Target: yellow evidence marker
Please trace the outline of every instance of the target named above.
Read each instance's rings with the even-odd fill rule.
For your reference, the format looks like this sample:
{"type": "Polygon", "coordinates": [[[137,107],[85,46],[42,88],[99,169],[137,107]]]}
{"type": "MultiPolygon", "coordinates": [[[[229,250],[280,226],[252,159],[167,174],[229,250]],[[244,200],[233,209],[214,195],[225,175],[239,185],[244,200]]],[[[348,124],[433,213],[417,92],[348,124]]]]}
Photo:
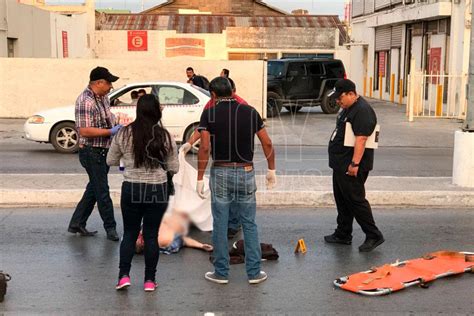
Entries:
{"type": "Polygon", "coordinates": [[[295,253],[299,253],[297,252],[303,253],[303,254],[307,252],[306,246],[304,241],[303,239],[299,239],[296,246],[295,251],[295,253]]]}

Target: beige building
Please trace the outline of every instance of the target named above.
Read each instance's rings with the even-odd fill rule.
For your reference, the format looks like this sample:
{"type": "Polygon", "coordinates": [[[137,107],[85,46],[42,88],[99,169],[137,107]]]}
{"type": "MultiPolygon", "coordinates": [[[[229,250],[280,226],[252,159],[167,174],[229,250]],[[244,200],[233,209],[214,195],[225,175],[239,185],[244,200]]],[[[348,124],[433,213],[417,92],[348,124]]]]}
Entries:
{"type": "Polygon", "coordinates": [[[365,95],[403,103],[407,102],[407,94],[409,89],[408,80],[411,66],[418,76],[414,78],[413,103],[419,107],[418,113],[440,112],[453,117],[463,117],[463,104],[465,99],[464,80],[468,70],[469,48],[471,17],[471,0],[352,0],[352,14],[350,47],[351,51],[351,65],[350,74],[365,95]]]}
{"type": "Polygon", "coordinates": [[[93,27],[94,15],[94,8],[87,5],[75,7],[58,7],[45,5],[44,1],[32,0],[0,0],[0,57],[70,58],[83,58],[92,56],[91,44],[93,43],[95,31],[93,27]]]}
{"type": "Polygon", "coordinates": [[[246,0],[190,1],[179,0],[167,2],[138,14],[100,14],[96,20],[97,56],[107,58],[182,58],[240,60],[253,60],[266,58],[299,57],[334,57],[343,59],[348,67],[349,60],[349,50],[343,45],[347,40],[346,29],[337,16],[292,15],[257,0],[246,0]],[[140,44],[146,43],[146,47],[133,47],[133,37],[140,44]]]}

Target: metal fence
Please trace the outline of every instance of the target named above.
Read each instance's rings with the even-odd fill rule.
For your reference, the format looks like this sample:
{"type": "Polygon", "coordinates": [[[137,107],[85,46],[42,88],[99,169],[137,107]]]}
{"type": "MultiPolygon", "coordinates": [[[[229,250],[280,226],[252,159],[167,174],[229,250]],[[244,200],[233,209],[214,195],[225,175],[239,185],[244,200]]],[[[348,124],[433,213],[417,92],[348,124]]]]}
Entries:
{"type": "Polygon", "coordinates": [[[429,74],[425,72],[419,72],[411,71],[408,84],[408,92],[407,113],[409,121],[413,121],[415,117],[432,118],[445,118],[464,119],[466,115],[467,102],[466,97],[467,74],[456,75],[448,74],[429,74]]]}

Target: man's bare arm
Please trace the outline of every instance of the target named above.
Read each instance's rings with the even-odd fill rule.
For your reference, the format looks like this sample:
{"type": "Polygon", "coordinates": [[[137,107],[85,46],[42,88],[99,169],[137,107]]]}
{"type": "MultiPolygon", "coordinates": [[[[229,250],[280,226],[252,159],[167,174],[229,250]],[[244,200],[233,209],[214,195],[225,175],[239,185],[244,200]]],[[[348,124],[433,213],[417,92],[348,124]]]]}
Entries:
{"type": "Polygon", "coordinates": [[[270,138],[265,128],[262,128],[258,133],[257,131],[257,135],[261,143],[263,151],[267,160],[268,165],[268,169],[273,170],[275,170],[275,154],[271,139],[270,138]]]}
{"type": "Polygon", "coordinates": [[[210,133],[204,130],[200,132],[201,141],[198,153],[198,181],[203,180],[204,174],[208,163],[210,152],[210,133]]]}

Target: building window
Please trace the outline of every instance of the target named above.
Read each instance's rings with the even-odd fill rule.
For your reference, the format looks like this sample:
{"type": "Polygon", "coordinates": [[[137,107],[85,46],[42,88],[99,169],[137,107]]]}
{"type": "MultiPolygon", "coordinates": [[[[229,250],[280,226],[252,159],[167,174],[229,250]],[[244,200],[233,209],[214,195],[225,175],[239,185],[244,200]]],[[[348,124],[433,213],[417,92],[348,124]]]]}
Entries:
{"type": "Polygon", "coordinates": [[[282,58],[332,58],[330,59],[334,58],[334,54],[332,53],[283,53],[282,56],[282,58]]]}
{"type": "Polygon", "coordinates": [[[11,58],[15,57],[15,48],[17,39],[13,38],[7,38],[7,43],[8,57],[11,58]]]}
{"type": "Polygon", "coordinates": [[[249,52],[235,53],[231,52],[233,53],[228,53],[228,59],[231,60],[254,60],[273,59],[277,59],[278,56],[277,53],[267,53],[249,52]]]}

